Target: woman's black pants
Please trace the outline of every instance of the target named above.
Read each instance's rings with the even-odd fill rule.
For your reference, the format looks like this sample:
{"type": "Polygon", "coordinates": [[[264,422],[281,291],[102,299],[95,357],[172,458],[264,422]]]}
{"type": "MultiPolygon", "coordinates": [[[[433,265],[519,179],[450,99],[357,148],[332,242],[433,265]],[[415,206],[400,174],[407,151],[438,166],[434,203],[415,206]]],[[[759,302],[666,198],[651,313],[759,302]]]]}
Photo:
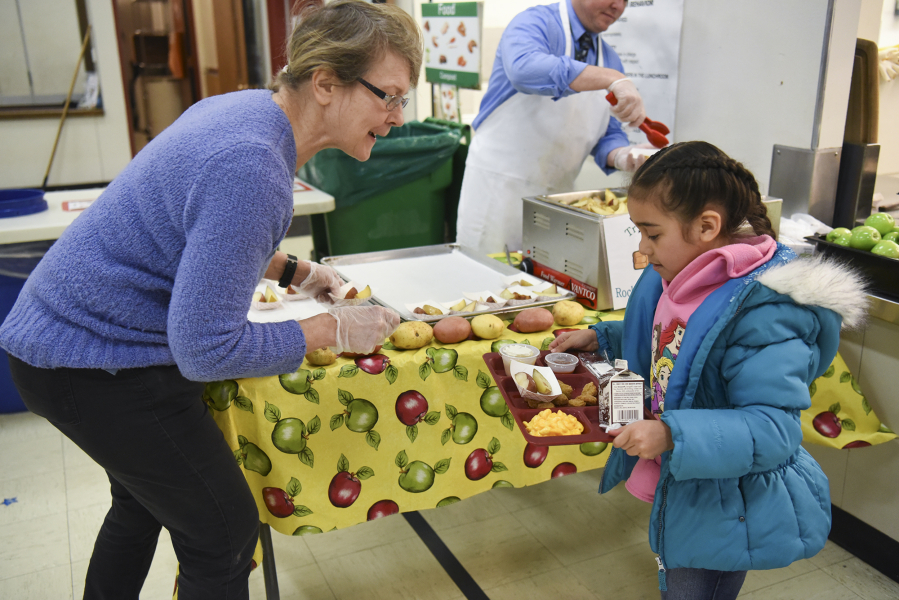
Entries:
{"type": "Polygon", "coordinates": [[[169,531],[179,564],[178,593],[180,600],[211,599],[247,599],[251,561],[258,537],[258,513],[256,504],[231,450],[202,400],[203,384],[186,380],[175,366],[123,369],[114,374],[98,369],[37,369],[10,355],[12,378],[28,410],[47,419],[105,469],[111,483],[112,505],[97,537],[86,578],[84,599],[137,600],[153,558],[161,526],[169,531]]]}

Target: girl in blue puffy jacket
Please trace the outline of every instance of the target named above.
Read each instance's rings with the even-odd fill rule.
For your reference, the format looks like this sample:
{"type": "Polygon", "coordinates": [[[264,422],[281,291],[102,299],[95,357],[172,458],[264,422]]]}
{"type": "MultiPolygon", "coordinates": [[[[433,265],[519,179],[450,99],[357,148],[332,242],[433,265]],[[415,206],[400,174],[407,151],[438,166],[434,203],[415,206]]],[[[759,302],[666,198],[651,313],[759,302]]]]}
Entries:
{"type": "Polygon", "coordinates": [[[662,600],[736,599],[748,569],[774,569],[817,554],[825,544],[831,524],[829,486],[822,469],[801,446],[800,412],[810,407],[809,385],[828,368],[837,351],[841,326],[856,327],[865,315],[866,298],[860,278],[843,266],[811,257],[797,258],[791,250],[777,243],[754,177],[743,166],[706,142],[685,142],[660,150],[635,173],[629,189],[628,210],[641,235],[640,250],[650,262],[632,291],[623,321],[599,323],[586,330],[562,334],[550,348],[552,352],[575,348],[602,351],[610,360],[626,358],[630,369],[654,384],[650,405],[657,419],[638,420],[612,433],[616,436],[598,491],[605,493],[624,480],[630,493],[652,504],[649,542],[657,557],[662,600]]]}

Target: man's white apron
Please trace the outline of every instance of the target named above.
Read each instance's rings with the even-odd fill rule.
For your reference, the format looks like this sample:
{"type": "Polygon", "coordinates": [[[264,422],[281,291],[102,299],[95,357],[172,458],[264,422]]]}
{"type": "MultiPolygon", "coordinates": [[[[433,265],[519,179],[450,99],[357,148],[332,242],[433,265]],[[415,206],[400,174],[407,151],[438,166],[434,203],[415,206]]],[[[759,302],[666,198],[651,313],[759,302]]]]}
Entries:
{"type": "MultiPolygon", "coordinates": [[[[573,192],[574,182],[587,156],[607,130],[610,116],[610,105],[605,99],[605,90],[574,93],[556,101],[546,96],[516,93],[493,111],[478,128],[469,150],[459,203],[457,227],[457,243],[476,249],[481,254],[502,252],[505,243],[512,250],[522,249],[522,197],[548,193],[573,192]]],[[[565,48],[566,55],[571,55],[572,43],[567,1],[561,0],[559,6],[566,43],[565,48]]],[[[602,46],[598,39],[597,64],[602,67],[602,46]]]]}

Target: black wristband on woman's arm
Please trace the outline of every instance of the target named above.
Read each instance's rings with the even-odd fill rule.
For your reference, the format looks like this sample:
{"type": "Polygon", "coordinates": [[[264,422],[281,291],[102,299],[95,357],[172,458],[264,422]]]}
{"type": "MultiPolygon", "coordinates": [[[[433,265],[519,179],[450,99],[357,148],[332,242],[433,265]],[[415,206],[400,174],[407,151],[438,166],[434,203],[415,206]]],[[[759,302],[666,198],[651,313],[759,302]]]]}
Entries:
{"type": "Polygon", "coordinates": [[[278,285],[283,288],[287,288],[291,283],[296,272],[298,263],[296,256],[287,253],[287,259],[284,272],[278,282],[278,285]]]}

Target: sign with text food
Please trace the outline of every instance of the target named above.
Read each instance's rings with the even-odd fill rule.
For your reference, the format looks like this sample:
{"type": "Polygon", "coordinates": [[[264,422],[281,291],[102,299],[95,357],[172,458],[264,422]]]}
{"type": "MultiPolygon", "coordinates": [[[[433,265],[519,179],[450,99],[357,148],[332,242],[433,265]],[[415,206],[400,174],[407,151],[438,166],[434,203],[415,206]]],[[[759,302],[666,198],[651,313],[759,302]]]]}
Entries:
{"type": "Polygon", "coordinates": [[[483,2],[456,2],[454,3],[430,3],[422,4],[422,28],[425,40],[425,56],[424,56],[426,80],[431,83],[455,85],[464,88],[480,89],[481,50],[483,2]]]}
{"type": "Polygon", "coordinates": [[[625,308],[631,292],[643,270],[648,265],[648,261],[644,255],[639,252],[640,233],[627,214],[602,218],[602,222],[612,300],[614,310],[625,308]]]}

